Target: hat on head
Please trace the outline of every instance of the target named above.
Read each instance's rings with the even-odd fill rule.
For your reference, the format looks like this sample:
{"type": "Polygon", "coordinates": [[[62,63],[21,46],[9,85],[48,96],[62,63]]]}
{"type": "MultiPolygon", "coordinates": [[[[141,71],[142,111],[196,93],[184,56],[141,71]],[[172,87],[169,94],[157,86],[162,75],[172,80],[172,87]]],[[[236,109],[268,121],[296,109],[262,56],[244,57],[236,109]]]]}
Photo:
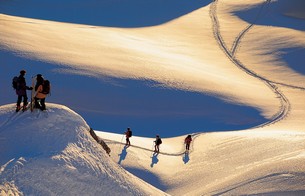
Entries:
{"type": "Polygon", "coordinates": [[[20,73],[21,74],[25,74],[27,72],[25,70],[21,70],[20,73]]]}

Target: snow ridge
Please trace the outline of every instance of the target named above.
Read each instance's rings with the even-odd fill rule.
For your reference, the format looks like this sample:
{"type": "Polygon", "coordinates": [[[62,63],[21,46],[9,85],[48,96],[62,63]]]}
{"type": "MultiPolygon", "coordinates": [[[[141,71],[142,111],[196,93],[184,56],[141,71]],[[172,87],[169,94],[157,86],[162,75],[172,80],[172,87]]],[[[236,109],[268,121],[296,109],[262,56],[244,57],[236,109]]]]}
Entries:
{"type": "Polygon", "coordinates": [[[7,193],[8,189],[16,194],[18,193],[17,189],[26,195],[49,195],[51,194],[60,195],[135,195],[164,194],[146,183],[130,174],[113,162],[98,143],[90,136],[89,127],[81,117],[67,107],[49,103],[47,112],[35,111],[32,114],[30,111],[14,113],[14,104],[4,106],[0,106],[0,119],[10,119],[10,121],[5,121],[0,128],[1,147],[0,152],[0,163],[1,167],[0,180],[1,189],[7,193]]]}

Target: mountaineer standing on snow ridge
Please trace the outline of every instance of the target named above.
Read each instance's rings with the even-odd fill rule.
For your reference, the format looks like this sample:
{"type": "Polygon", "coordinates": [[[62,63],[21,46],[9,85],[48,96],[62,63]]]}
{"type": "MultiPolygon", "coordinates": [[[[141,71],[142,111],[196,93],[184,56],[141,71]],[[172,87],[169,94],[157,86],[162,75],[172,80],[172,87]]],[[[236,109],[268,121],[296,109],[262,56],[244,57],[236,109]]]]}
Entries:
{"type": "Polygon", "coordinates": [[[26,86],[26,81],[24,75],[25,77],[26,72],[25,70],[21,70],[20,72],[20,76],[13,79],[13,86],[16,90],[16,94],[18,95],[16,111],[17,112],[21,109],[21,105],[22,99],[23,97],[23,109],[21,110],[25,111],[28,103],[28,99],[26,90],[31,90],[34,88],[26,86]]]}
{"type": "Polygon", "coordinates": [[[156,135],[156,140],[154,141],[155,143],[155,151],[153,152],[159,153],[159,145],[162,144],[162,141],[159,135],[156,135]]]}
{"type": "Polygon", "coordinates": [[[188,135],[185,139],[185,141],[184,141],[186,145],[186,151],[189,151],[190,144],[192,140],[191,135],[188,135]]]}
{"type": "Polygon", "coordinates": [[[36,94],[34,98],[35,102],[35,108],[38,108],[43,111],[46,110],[45,100],[46,96],[50,93],[50,84],[49,80],[44,80],[42,84],[38,86],[38,88],[36,92],[36,94]]]}
{"type": "Polygon", "coordinates": [[[126,133],[125,131],[126,142],[125,146],[128,147],[130,146],[130,142],[129,138],[132,136],[132,132],[130,128],[128,126],[126,133]]]}

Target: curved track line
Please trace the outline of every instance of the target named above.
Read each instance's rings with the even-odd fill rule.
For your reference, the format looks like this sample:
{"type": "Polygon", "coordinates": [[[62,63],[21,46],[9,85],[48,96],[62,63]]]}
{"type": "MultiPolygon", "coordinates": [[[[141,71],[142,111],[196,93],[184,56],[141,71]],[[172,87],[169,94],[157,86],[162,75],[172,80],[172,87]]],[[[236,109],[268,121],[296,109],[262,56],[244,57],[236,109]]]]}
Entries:
{"type": "MultiPolygon", "coordinates": [[[[268,125],[273,124],[285,118],[290,110],[290,105],[289,101],[282,92],[278,90],[278,88],[273,84],[275,83],[257,74],[242,64],[235,56],[236,50],[240,44],[241,40],[246,33],[254,26],[254,23],[245,28],[236,38],[231,52],[226,45],[223,38],[222,37],[220,31],[220,26],[218,21],[217,12],[217,6],[218,0],[216,0],[211,4],[210,9],[210,16],[212,21],[213,29],[214,36],[218,43],[220,47],[231,61],[239,68],[246,73],[251,76],[265,83],[276,95],[280,100],[281,104],[280,109],[272,118],[271,120],[267,122],[257,126],[255,127],[263,127],[268,125]]],[[[258,15],[256,16],[255,21],[259,18],[261,11],[265,5],[270,3],[270,0],[264,2],[260,10],[258,15]]]]}
{"type": "Polygon", "coordinates": [[[265,6],[269,6],[271,0],[267,0],[265,4],[264,2],[261,7],[260,8],[260,9],[252,23],[242,31],[240,33],[237,37],[233,43],[231,51],[232,57],[234,57],[237,49],[238,49],[239,44],[244,35],[252,28],[259,18],[260,17],[263,10],[265,6]]]}
{"type": "MultiPolygon", "coordinates": [[[[239,35],[238,35],[233,43],[231,50],[229,53],[231,53],[231,57],[237,60],[235,57],[235,54],[237,51],[241,41],[244,36],[255,24],[258,20],[261,15],[264,8],[268,9],[270,4],[271,0],[267,0],[266,2],[262,4],[258,13],[251,24],[248,25],[245,29],[241,31],[239,35]]],[[[283,83],[279,82],[272,81],[266,78],[261,78],[264,80],[269,82],[270,83],[281,85],[287,87],[301,90],[305,90],[305,87],[297,86],[283,83]]],[[[257,76],[259,76],[258,74],[253,71],[249,70],[249,72],[251,72],[257,76]]],[[[218,25],[218,22],[217,23],[218,25]]]]}

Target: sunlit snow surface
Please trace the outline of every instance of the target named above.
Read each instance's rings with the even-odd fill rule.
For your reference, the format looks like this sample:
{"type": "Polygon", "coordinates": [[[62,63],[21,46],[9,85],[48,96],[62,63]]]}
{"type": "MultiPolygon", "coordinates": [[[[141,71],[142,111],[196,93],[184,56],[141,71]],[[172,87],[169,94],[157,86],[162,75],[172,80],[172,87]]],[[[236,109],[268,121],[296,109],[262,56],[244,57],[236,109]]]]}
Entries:
{"type": "Polygon", "coordinates": [[[56,175],[67,179],[64,193],[71,194],[82,188],[93,190],[99,185],[109,193],[119,195],[126,190],[132,189],[129,194],[149,195],[156,190],[133,176],[124,177],[125,172],[118,164],[155,187],[172,195],[210,195],[214,194],[233,195],[261,194],[272,195],[305,195],[304,159],[305,79],[304,57],[305,39],[304,3],[300,0],[262,0],[170,1],[94,1],[52,1],[41,2],[33,1],[6,1],[0,3],[0,51],[1,67],[0,78],[1,100],[0,128],[1,154],[1,192],[59,194],[63,185],[54,182],[55,177],[45,170],[45,178],[37,178],[32,171],[37,164],[47,164],[55,170],[56,175]],[[42,113],[21,113],[13,117],[14,105],[4,105],[15,101],[16,97],[11,87],[11,79],[22,69],[27,69],[27,81],[31,84],[31,76],[40,73],[52,81],[52,95],[47,97],[48,117],[42,113]],[[95,129],[100,137],[104,138],[112,150],[110,160],[87,134],[88,124],[95,129]],[[102,179],[107,178],[112,183],[116,176],[123,176],[114,183],[122,188],[117,190],[100,184],[102,182],[92,177],[97,170],[102,179]],[[132,146],[126,149],[119,143],[124,141],[123,133],[128,126],[135,132],[131,140],[132,146]],[[159,156],[151,152],[155,134],[160,134],[163,139],[159,156]],[[47,134],[39,132],[44,130],[36,119],[46,119],[49,125],[44,131],[57,134],[49,136],[44,144],[38,137],[47,134]],[[183,138],[190,133],[194,133],[190,154],[184,154],[183,138]],[[48,102],[56,102],[67,106],[81,115],[85,120],[77,121],[80,117],[64,106],[53,105],[48,102]],[[43,187],[49,180],[52,185],[50,189],[43,187]],[[31,145],[23,149],[24,141],[28,141],[31,145]],[[34,184],[41,181],[42,189],[34,184]],[[85,180],[93,178],[93,185],[85,180]],[[38,127],[38,134],[25,134],[34,132],[38,127]],[[15,144],[15,135],[20,136],[15,144]],[[117,174],[108,173],[106,168],[117,174]],[[44,162],[46,156],[52,159],[44,162]],[[57,122],[65,121],[65,126],[57,122]],[[90,176],[83,176],[84,172],[90,176]]]}

